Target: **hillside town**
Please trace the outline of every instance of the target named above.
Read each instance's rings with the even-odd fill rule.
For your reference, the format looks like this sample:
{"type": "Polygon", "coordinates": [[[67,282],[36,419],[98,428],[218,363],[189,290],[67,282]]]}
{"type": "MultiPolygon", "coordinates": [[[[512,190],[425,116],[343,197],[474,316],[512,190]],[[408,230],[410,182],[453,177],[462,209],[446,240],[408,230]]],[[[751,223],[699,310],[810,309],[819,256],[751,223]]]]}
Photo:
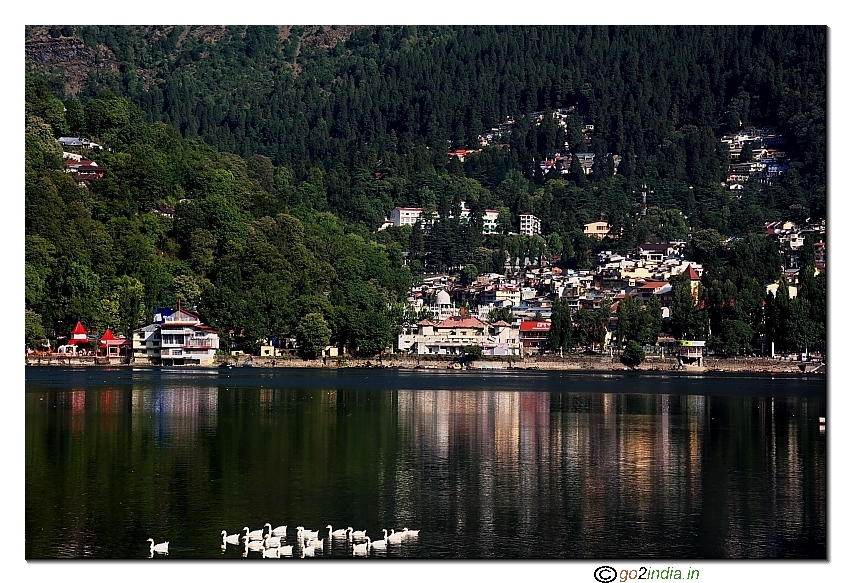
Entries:
{"type": "MultiPolygon", "coordinates": [[[[387,346],[384,355],[434,356],[461,359],[479,348],[482,357],[503,357],[513,360],[550,354],[549,344],[553,306],[557,300],[568,306],[573,316],[580,311],[608,314],[603,337],[582,348],[602,354],[613,349],[617,334],[619,305],[625,298],[639,298],[642,304],[657,298],[664,329],[672,316],[673,278],[685,274],[696,304],[705,268],[685,256],[686,241],[642,244],[624,255],[605,250],[597,255],[593,269],[565,270],[551,264],[527,265],[518,270],[509,260],[503,273],[481,274],[466,282],[461,276],[436,274],[424,277],[410,289],[401,332],[393,346],[387,346]]],[[[255,355],[236,344],[224,351],[217,331],[205,324],[194,310],[158,308],[151,323],[134,331],[131,339],[107,329],[102,335],[89,334],[81,321],[51,356],[96,364],[125,363],[160,366],[214,366],[233,357],[296,358],[300,352],[296,338],[268,338],[255,355]]],[[[825,236],[825,223],[799,226],[787,221],[765,223],[765,234],[776,239],[784,253],[783,277],[788,283],[789,297],[797,296],[799,251],[806,236],[825,236]]],[[[664,331],[645,347],[698,363],[707,355],[706,341],[677,341],[664,331]]],[[[816,275],[824,274],[826,267],[826,243],[818,241],[815,245],[816,275]]],[[[326,346],[322,354],[323,360],[353,356],[340,346],[326,346]]],[[[603,220],[585,225],[585,231],[610,236],[608,226],[603,220]]],[[[418,213],[421,209],[396,208],[393,218],[418,213]]],[[[764,292],[776,293],[779,281],[767,286],[764,292]]]]}
{"type": "MultiPolygon", "coordinates": [[[[525,259],[525,265],[508,256],[502,273],[480,273],[471,280],[456,274],[425,274],[409,291],[399,336],[382,354],[452,357],[463,357],[479,346],[483,357],[525,358],[550,353],[553,304],[563,302],[574,316],[580,312],[605,315],[604,334],[581,348],[602,353],[618,343],[618,307],[625,298],[639,298],[642,304],[657,299],[663,330],[668,330],[672,312],[673,278],[685,274],[697,304],[704,267],[685,256],[686,240],[663,243],[644,243],[625,253],[602,251],[594,259],[591,269],[563,269],[557,266],[559,257],[525,259]]],[[[296,338],[269,338],[257,349],[234,343],[220,346],[218,332],[203,322],[197,311],[158,307],[151,323],[133,331],[131,339],[110,330],[89,334],[80,320],[64,339],[60,336],[52,355],[59,359],[76,357],[102,363],[128,362],[158,366],[215,365],[219,354],[270,357],[295,357],[300,353],[296,338]]],[[[728,189],[739,190],[750,181],[762,188],[788,169],[784,137],[771,128],[745,128],[723,136],[720,142],[729,148],[728,189]]],[[[814,239],[815,276],[826,269],[825,221],[799,225],[789,221],[765,222],[763,232],[777,242],[783,258],[782,278],[787,282],[789,297],[797,297],[800,250],[807,235],[814,239]]],[[[98,143],[80,137],[66,136],[56,139],[63,151],[64,169],[83,189],[105,176],[107,168],[88,158],[86,153],[102,149],[98,143]]],[[[530,213],[519,214],[513,230],[507,231],[499,220],[500,210],[484,208],[481,212],[482,235],[542,235],[542,219],[530,213]]],[[[427,232],[442,218],[433,208],[396,206],[378,230],[418,225],[427,232]]],[[[561,153],[540,162],[541,171],[568,173],[574,156],[585,174],[593,173],[594,153],[570,152],[582,144],[565,142],[561,153]]],[[[549,114],[556,125],[564,131],[577,119],[575,107],[530,113],[528,122],[540,126],[549,114]]],[[[666,331],[647,341],[647,348],[693,356],[694,344],[678,342],[666,331]]],[[[479,137],[479,147],[506,146],[516,120],[511,117],[479,137]]],[[[595,240],[618,238],[605,217],[583,224],[583,234],[595,240]]],[[[325,346],[323,359],[351,356],[344,346],[325,346]]],[[[160,203],[148,212],[173,220],[175,208],[160,203]]],[[[583,143],[589,143],[595,126],[583,123],[579,126],[583,143]]],[[[461,161],[480,150],[457,150],[447,153],[461,161]]],[[[460,220],[469,222],[471,211],[464,200],[460,202],[460,220]]],[[[767,285],[764,292],[777,293],[779,280],[767,285]]],[[[646,212],[647,187],[643,186],[642,214],[646,212]]],[[[705,354],[705,340],[699,341],[698,358],[705,354]]],[[[619,156],[613,156],[615,174],[619,156]]]]}

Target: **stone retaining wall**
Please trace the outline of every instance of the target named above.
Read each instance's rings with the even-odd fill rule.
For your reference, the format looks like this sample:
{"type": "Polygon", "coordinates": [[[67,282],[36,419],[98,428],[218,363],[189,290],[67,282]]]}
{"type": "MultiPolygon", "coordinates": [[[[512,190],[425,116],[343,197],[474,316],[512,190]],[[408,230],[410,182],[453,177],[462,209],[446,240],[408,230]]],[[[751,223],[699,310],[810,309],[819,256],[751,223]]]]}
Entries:
{"type": "MultiPolygon", "coordinates": [[[[388,367],[413,368],[420,366],[445,368],[455,360],[444,356],[413,356],[397,354],[371,358],[351,358],[347,357],[306,360],[295,357],[268,357],[242,356],[238,358],[221,358],[213,366],[217,366],[221,360],[240,367],[247,362],[256,367],[305,368],[347,368],[388,367]]],[[[704,358],[704,367],[690,367],[680,368],[675,358],[654,356],[649,356],[639,368],[650,371],[675,371],[679,370],[704,371],[801,373],[799,363],[795,361],[783,361],[766,358],[704,358]]],[[[557,356],[519,357],[483,357],[475,362],[479,365],[500,365],[505,369],[570,370],[626,370],[626,367],[608,355],[568,355],[563,357],[557,356]]],[[[27,356],[26,364],[32,366],[129,366],[140,367],[152,365],[140,362],[125,363],[120,360],[90,357],[45,357],[27,356]]]]}

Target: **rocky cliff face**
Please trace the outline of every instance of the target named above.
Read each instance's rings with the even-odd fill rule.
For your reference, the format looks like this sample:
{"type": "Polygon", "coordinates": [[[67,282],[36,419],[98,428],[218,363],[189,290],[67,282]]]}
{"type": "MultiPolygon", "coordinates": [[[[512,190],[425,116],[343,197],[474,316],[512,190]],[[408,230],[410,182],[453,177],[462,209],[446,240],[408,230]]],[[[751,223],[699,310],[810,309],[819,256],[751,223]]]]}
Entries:
{"type": "Polygon", "coordinates": [[[60,73],[65,81],[68,94],[76,95],[85,84],[90,70],[99,69],[118,73],[118,64],[114,57],[108,49],[102,48],[97,51],[85,45],[78,37],[65,37],[53,38],[47,34],[43,34],[27,39],[25,46],[25,56],[27,65],[48,72],[60,73]]]}

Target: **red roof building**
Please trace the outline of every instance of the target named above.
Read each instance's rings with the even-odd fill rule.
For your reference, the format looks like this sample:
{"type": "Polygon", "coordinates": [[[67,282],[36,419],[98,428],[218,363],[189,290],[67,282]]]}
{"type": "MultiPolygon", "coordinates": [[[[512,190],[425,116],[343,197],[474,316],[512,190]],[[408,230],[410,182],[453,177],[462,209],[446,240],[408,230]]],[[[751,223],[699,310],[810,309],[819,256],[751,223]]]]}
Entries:
{"type": "Polygon", "coordinates": [[[115,337],[111,329],[107,329],[100,340],[100,346],[98,350],[99,356],[120,357],[128,355],[131,345],[131,341],[122,336],[120,337],[115,337]]]}
{"type": "Polygon", "coordinates": [[[520,339],[523,349],[523,354],[542,354],[545,349],[549,332],[552,326],[550,322],[530,320],[520,322],[520,339]]]}
{"type": "Polygon", "coordinates": [[[87,332],[79,320],[76,325],[71,334],[71,338],[68,343],[69,345],[88,344],[89,342],[87,332]]]}
{"type": "Polygon", "coordinates": [[[453,316],[446,319],[435,327],[439,329],[463,329],[484,330],[487,326],[482,322],[474,317],[453,316]]]}

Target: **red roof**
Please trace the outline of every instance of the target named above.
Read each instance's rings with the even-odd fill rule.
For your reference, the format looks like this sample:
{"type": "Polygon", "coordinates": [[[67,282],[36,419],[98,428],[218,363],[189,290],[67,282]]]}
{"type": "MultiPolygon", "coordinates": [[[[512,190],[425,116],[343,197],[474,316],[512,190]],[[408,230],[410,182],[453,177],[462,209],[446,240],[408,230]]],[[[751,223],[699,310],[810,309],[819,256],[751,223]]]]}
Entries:
{"type": "Polygon", "coordinates": [[[426,318],[416,324],[418,326],[434,326],[435,324],[428,319],[426,318]]]}
{"type": "Polygon", "coordinates": [[[492,326],[497,327],[507,327],[511,325],[509,324],[503,320],[500,320],[492,324],[492,326]]]}
{"type": "Polygon", "coordinates": [[[657,289],[663,287],[669,283],[665,281],[646,281],[641,287],[641,289],[657,289]]]}
{"type": "Polygon", "coordinates": [[[691,281],[698,281],[700,280],[700,276],[698,275],[690,263],[686,269],[686,273],[691,281]]]}
{"type": "Polygon", "coordinates": [[[485,328],[485,324],[476,318],[472,317],[465,318],[460,316],[453,316],[446,319],[436,326],[439,328],[470,328],[483,329],[485,328]]]}
{"type": "Polygon", "coordinates": [[[87,332],[81,323],[79,320],[71,333],[71,338],[68,343],[69,345],[80,344],[86,344],[89,342],[87,336],[87,332]]]}
{"type": "Polygon", "coordinates": [[[131,343],[130,340],[124,337],[115,337],[111,330],[108,328],[101,338],[101,344],[108,346],[130,346],[131,343]]]}
{"type": "Polygon", "coordinates": [[[531,332],[535,331],[540,332],[548,332],[551,328],[551,323],[549,322],[531,320],[521,321],[520,328],[520,332],[531,332]]]}

